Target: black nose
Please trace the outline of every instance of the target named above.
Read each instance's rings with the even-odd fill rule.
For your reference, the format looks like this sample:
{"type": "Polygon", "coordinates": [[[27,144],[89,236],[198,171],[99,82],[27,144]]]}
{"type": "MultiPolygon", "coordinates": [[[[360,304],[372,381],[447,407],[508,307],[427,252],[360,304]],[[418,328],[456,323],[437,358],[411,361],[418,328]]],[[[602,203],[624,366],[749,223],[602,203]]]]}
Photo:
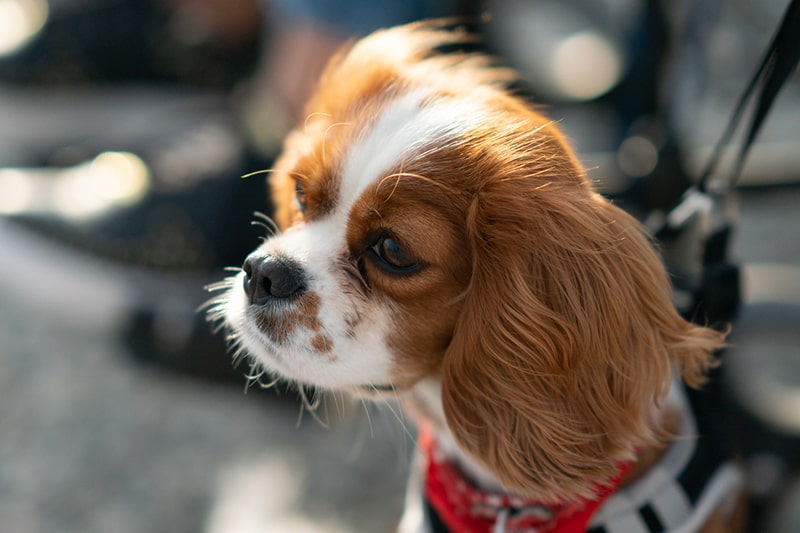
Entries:
{"type": "Polygon", "coordinates": [[[300,295],[305,289],[305,281],[302,268],[293,261],[283,258],[261,254],[257,252],[248,256],[243,265],[244,275],[244,288],[251,304],[263,305],[271,301],[289,298],[300,295]]]}

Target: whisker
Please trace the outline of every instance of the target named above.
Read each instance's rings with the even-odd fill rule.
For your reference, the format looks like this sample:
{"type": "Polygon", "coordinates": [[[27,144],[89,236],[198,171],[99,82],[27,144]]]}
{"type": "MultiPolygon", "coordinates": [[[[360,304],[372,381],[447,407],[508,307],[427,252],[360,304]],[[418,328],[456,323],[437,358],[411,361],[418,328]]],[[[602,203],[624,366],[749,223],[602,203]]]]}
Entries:
{"type": "Polygon", "coordinates": [[[335,127],[342,126],[352,126],[352,123],[348,122],[340,122],[338,123],[334,123],[328,126],[325,131],[322,137],[321,148],[321,152],[322,162],[323,166],[327,166],[326,157],[326,144],[327,136],[331,129],[335,127]]]}
{"type": "Polygon", "coordinates": [[[206,321],[209,325],[211,329],[212,334],[217,335],[225,326],[224,319],[225,313],[224,308],[216,309],[216,308],[206,313],[206,321]]]}
{"type": "Polygon", "coordinates": [[[262,377],[269,374],[266,368],[260,365],[259,373],[255,377],[255,381],[261,389],[265,390],[273,388],[280,380],[280,378],[276,376],[272,378],[269,382],[262,381],[262,377]]]}
{"type": "MultiPolygon", "coordinates": [[[[231,288],[235,285],[235,276],[219,281],[210,283],[203,287],[207,292],[214,292],[231,288]]],[[[236,269],[237,272],[242,269],[236,269]]]]}
{"type": "MultiPolygon", "coordinates": [[[[227,336],[226,341],[228,345],[228,349],[232,352],[231,359],[233,368],[238,368],[242,361],[248,359],[248,354],[246,349],[242,344],[242,342],[238,334],[232,333],[227,336]]],[[[251,372],[254,366],[254,361],[251,360],[251,372]]]]}
{"type": "MultiPolygon", "coordinates": [[[[305,391],[305,386],[301,384],[297,384],[297,389],[302,400],[302,405],[309,414],[325,429],[329,429],[329,426],[318,416],[316,411],[319,407],[321,399],[320,392],[316,390],[314,392],[314,396],[313,401],[310,401],[305,391]]],[[[302,410],[297,422],[298,427],[302,420],[302,410]]]]}
{"type": "Polygon", "coordinates": [[[224,298],[214,297],[199,305],[195,312],[201,312],[205,311],[206,315],[206,322],[215,322],[224,318],[226,308],[225,304],[226,302],[224,298]]]}
{"type": "Polygon", "coordinates": [[[259,211],[255,211],[254,215],[258,220],[252,222],[266,228],[273,234],[276,234],[280,233],[280,229],[276,222],[275,222],[273,218],[264,213],[259,211]]]}
{"type": "Polygon", "coordinates": [[[246,179],[256,175],[273,173],[277,171],[277,169],[271,168],[269,169],[265,169],[259,170],[245,174],[241,176],[241,179],[246,179]]]}
{"type": "MultiPolygon", "coordinates": [[[[358,397],[364,409],[370,432],[370,437],[374,439],[374,431],[373,427],[370,413],[369,408],[365,400],[362,396],[357,394],[357,398],[358,397]]],[[[358,391],[358,387],[354,387],[355,390],[358,391]]]]}
{"type": "Polygon", "coordinates": [[[322,396],[322,400],[321,405],[325,420],[326,426],[326,427],[330,427],[330,420],[328,408],[328,396],[327,394],[322,396]]]}
{"type": "MultiPolygon", "coordinates": [[[[398,410],[394,408],[384,395],[375,386],[371,385],[370,386],[378,395],[381,400],[381,404],[386,406],[400,424],[404,434],[410,438],[416,444],[416,439],[407,426],[401,409],[399,414],[398,410]]],[[[395,398],[399,403],[399,399],[396,388],[392,385],[392,391],[395,398]]]]}
{"type": "Polygon", "coordinates": [[[302,399],[301,404],[299,407],[298,417],[296,421],[296,429],[300,429],[299,428],[302,422],[303,416],[307,410],[305,396],[304,398],[304,393],[300,392],[300,395],[302,399]]]}
{"type": "Polygon", "coordinates": [[[344,391],[335,391],[334,393],[335,407],[336,405],[338,415],[340,420],[344,420],[345,413],[346,409],[344,391]],[[341,402],[336,399],[338,398],[341,402]]]}
{"type": "Polygon", "coordinates": [[[309,120],[313,118],[318,116],[331,117],[332,115],[328,113],[322,112],[313,112],[306,116],[306,117],[304,121],[304,133],[308,134],[307,133],[308,125],[309,120]]]}
{"type": "MultiPolygon", "coordinates": [[[[274,229],[263,222],[255,220],[251,222],[251,226],[258,226],[263,228],[268,232],[274,231],[274,229]]],[[[266,238],[264,237],[258,237],[263,240],[266,238]]]]}
{"type": "Polygon", "coordinates": [[[379,186],[382,185],[386,181],[394,178],[396,180],[393,188],[389,196],[393,195],[399,183],[400,178],[404,177],[418,179],[435,186],[447,192],[454,194],[461,194],[461,191],[423,175],[411,172],[400,171],[400,172],[393,173],[383,177],[379,182],[379,186]]]}

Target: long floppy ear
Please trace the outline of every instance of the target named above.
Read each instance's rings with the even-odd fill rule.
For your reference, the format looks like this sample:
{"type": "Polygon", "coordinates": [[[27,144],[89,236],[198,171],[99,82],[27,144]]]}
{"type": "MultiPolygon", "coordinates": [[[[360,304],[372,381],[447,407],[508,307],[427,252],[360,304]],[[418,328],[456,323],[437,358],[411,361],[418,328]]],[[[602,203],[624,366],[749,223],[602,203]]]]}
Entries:
{"type": "Polygon", "coordinates": [[[576,163],[557,179],[503,177],[489,181],[479,192],[468,213],[467,224],[474,255],[473,275],[455,333],[443,363],[443,399],[447,422],[460,446],[497,476],[507,489],[549,500],[588,496],[617,473],[620,461],[632,460],[636,446],[657,439],[645,421],[645,409],[667,393],[674,365],[692,387],[702,383],[705,371],[715,363],[711,352],[723,343],[724,334],[685,322],[672,307],[670,286],[663,265],[636,220],[592,191],[576,163]]]}

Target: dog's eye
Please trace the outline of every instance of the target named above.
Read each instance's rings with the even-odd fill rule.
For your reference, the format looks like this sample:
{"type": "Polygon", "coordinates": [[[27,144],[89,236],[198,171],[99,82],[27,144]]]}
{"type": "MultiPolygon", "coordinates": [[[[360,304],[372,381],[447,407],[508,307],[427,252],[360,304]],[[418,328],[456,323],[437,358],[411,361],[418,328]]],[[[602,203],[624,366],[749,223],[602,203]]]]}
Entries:
{"type": "Polygon", "coordinates": [[[295,200],[298,207],[303,214],[306,210],[306,195],[304,186],[298,181],[295,181],[295,200]]]}
{"type": "Polygon", "coordinates": [[[398,242],[391,238],[385,236],[380,238],[371,248],[371,250],[377,258],[380,265],[385,269],[393,273],[409,273],[418,269],[420,265],[415,258],[406,251],[398,242]]]}

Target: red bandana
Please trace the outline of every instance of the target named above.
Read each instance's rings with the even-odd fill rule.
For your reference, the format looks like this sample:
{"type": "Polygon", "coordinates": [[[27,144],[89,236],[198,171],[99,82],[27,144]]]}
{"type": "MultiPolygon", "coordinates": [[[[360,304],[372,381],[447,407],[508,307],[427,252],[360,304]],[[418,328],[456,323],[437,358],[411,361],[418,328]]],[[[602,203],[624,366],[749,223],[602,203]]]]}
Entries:
{"type": "Polygon", "coordinates": [[[427,460],[425,491],[426,498],[452,533],[489,533],[493,531],[501,531],[509,533],[582,533],[586,531],[590,519],[603,502],[617,489],[622,478],[632,464],[623,464],[617,475],[604,486],[594,500],[581,500],[553,505],[511,495],[487,493],[475,487],[460,474],[454,465],[441,459],[429,431],[420,431],[419,441],[427,460]]]}

